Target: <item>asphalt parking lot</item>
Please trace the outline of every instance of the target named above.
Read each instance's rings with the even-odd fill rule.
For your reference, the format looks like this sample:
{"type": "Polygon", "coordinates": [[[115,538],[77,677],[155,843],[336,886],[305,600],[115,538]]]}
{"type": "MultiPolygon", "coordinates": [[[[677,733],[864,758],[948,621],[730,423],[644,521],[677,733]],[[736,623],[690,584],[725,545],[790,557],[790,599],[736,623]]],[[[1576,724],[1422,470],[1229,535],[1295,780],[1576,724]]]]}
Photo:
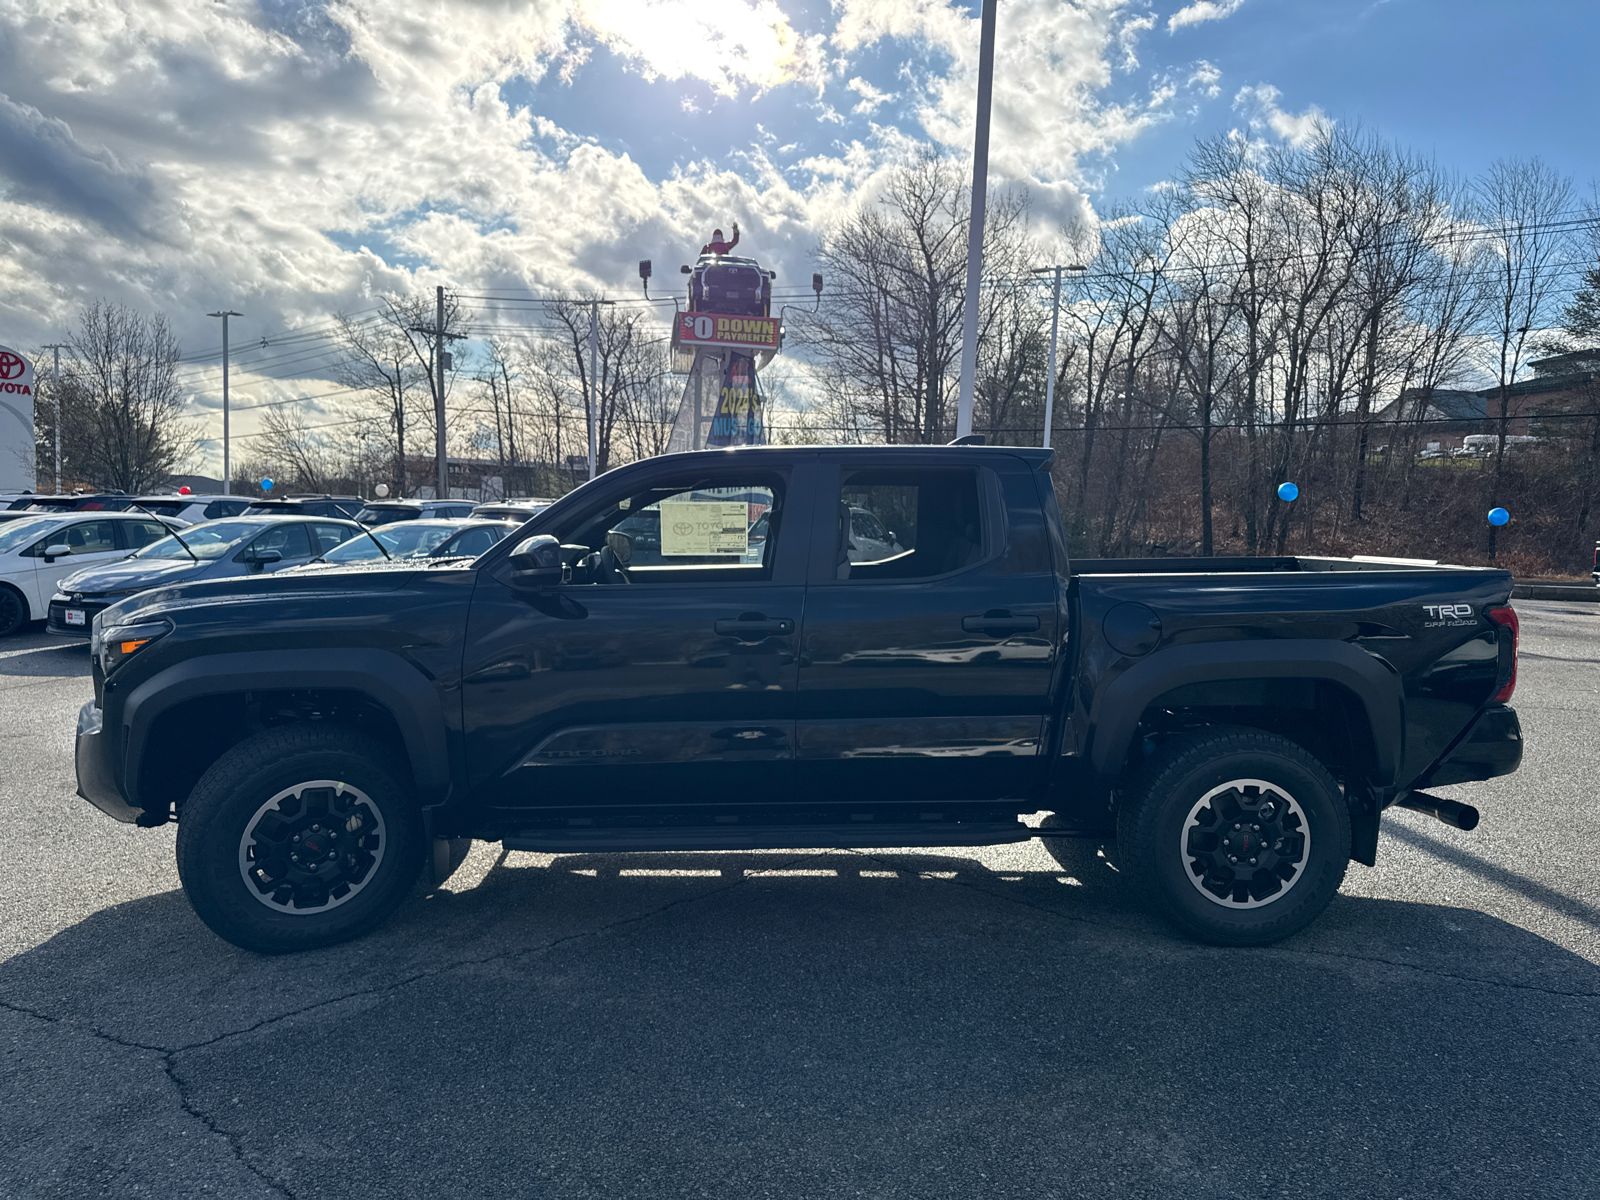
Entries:
{"type": "Polygon", "coordinates": [[[976,850],[550,857],[479,844],[444,890],[419,889],[382,931],[351,945],[287,958],[258,958],[218,940],[193,916],[176,882],[171,825],[151,832],[114,824],[73,795],[73,716],[89,692],[85,651],[32,632],[0,643],[0,1189],[4,1197],[684,1197],[1593,1196],[1600,1153],[1600,804],[1600,605],[1524,601],[1519,706],[1528,743],[1523,770],[1509,779],[1440,790],[1482,808],[1483,825],[1465,834],[1408,811],[1389,816],[1376,870],[1353,865],[1340,897],[1311,930],[1268,950],[1223,951],[1186,943],[1141,911],[1102,856],[1068,842],[1059,862],[1040,843],[976,850]]]}

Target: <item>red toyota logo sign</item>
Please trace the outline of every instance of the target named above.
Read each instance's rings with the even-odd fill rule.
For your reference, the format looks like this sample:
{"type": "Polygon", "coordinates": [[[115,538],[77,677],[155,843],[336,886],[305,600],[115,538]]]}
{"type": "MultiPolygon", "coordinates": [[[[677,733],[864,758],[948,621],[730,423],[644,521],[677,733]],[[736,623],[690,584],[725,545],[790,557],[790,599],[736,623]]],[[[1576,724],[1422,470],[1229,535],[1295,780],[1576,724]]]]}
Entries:
{"type": "Polygon", "coordinates": [[[21,377],[27,369],[27,362],[18,355],[9,351],[0,351],[0,380],[13,380],[21,377]]]}

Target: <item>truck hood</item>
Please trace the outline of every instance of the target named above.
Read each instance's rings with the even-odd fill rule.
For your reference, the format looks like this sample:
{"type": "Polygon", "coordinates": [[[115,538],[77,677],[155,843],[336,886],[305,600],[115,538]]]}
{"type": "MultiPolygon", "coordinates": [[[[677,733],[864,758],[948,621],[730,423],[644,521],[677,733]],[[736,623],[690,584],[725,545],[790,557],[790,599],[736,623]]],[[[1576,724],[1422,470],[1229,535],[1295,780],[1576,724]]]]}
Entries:
{"type": "Polygon", "coordinates": [[[128,559],[113,563],[90,566],[73,573],[62,580],[60,590],[68,592],[120,592],[140,590],[182,582],[203,572],[210,563],[204,561],[198,562],[188,559],[128,559]]]}
{"type": "Polygon", "coordinates": [[[399,589],[420,569],[420,563],[353,564],[342,568],[308,570],[217,579],[153,587],[110,606],[98,618],[102,628],[158,616],[166,612],[205,606],[271,602],[291,598],[300,599],[310,595],[343,596],[387,592],[399,589]]]}

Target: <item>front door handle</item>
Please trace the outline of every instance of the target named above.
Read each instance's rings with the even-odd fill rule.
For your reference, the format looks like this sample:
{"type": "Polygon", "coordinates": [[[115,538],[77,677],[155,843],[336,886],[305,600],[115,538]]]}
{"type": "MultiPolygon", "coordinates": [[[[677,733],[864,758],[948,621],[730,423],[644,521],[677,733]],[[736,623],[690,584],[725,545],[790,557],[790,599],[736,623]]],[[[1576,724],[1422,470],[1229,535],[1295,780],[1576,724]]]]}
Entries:
{"type": "Polygon", "coordinates": [[[1012,616],[1009,612],[994,610],[979,616],[967,616],[962,619],[962,630],[971,633],[981,633],[994,638],[1018,633],[1033,632],[1039,630],[1040,624],[1038,617],[1024,616],[1012,616]]]}
{"type": "Polygon", "coordinates": [[[745,613],[736,618],[723,618],[714,621],[714,631],[720,635],[737,637],[745,640],[775,636],[785,636],[794,633],[795,622],[788,618],[769,618],[759,613],[745,613]]]}

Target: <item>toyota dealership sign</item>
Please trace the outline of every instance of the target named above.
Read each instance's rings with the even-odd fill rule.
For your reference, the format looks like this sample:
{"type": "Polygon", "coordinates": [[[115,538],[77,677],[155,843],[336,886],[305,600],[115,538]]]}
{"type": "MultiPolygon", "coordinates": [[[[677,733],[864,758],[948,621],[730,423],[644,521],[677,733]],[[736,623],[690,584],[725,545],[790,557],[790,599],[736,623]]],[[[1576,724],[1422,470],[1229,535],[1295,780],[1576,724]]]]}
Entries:
{"type": "Polygon", "coordinates": [[[28,490],[35,487],[35,453],[34,408],[35,376],[32,363],[19,352],[0,345],[0,493],[28,490]]]}

